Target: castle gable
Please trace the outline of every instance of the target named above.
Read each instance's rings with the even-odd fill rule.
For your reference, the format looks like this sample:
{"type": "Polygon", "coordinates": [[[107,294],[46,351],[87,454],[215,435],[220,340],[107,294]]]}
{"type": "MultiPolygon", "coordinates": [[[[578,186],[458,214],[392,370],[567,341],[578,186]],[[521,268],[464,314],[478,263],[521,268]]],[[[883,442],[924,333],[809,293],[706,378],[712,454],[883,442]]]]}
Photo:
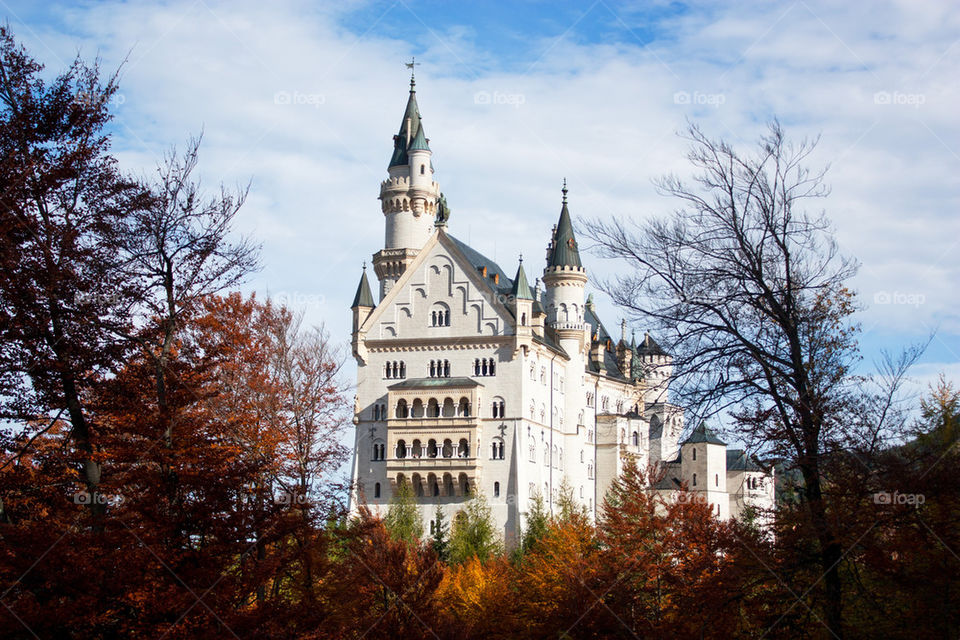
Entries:
{"type": "Polygon", "coordinates": [[[438,231],[424,247],[364,325],[367,338],[374,340],[398,338],[427,338],[495,336],[513,333],[514,319],[501,293],[501,287],[509,287],[509,281],[501,274],[491,274],[489,268],[475,266],[460,248],[460,243],[453,240],[442,231],[438,231]]]}

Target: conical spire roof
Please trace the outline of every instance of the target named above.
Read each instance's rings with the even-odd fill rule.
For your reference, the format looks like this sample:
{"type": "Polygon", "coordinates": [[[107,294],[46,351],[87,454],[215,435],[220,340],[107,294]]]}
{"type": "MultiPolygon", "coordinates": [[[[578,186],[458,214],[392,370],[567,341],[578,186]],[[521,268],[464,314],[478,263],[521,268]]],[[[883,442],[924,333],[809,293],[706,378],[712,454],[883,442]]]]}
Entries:
{"type": "Polygon", "coordinates": [[[567,204],[567,192],[566,183],[564,179],[562,207],[560,217],[554,235],[551,253],[548,262],[548,267],[582,267],[578,249],[567,204]]]}
{"type": "Polygon", "coordinates": [[[366,268],[365,265],[363,271],[354,300],[350,308],[365,307],[373,308],[375,305],[366,273],[366,268]]]}
{"type": "Polygon", "coordinates": [[[408,148],[407,151],[420,150],[430,150],[424,132],[422,122],[420,122],[415,135],[408,148]]]}
{"type": "Polygon", "coordinates": [[[407,152],[412,148],[418,137],[422,138],[422,148],[428,149],[425,136],[422,131],[421,118],[416,98],[415,83],[411,77],[411,87],[405,111],[398,134],[394,138],[395,144],[389,167],[408,163],[407,152]]]}
{"type": "Polygon", "coordinates": [[[522,264],[522,258],[521,258],[511,291],[511,295],[517,300],[521,299],[526,300],[534,300],[534,297],[530,289],[522,264]]]}

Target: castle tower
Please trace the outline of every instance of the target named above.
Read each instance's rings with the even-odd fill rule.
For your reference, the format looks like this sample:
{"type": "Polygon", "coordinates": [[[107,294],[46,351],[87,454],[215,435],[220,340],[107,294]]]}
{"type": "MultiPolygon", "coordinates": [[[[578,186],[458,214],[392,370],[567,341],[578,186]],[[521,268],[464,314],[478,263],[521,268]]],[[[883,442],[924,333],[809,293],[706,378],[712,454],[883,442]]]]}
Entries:
{"type": "Polygon", "coordinates": [[[359,355],[360,340],[359,329],[373,311],[375,306],[366,271],[366,264],[364,264],[361,278],[351,307],[352,313],[352,341],[353,351],[355,356],[359,355]]]}
{"type": "Polygon", "coordinates": [[[705,424],[701,423],[680,446],[681,454],[681,481],[686,485],[688,490],[697,494],[702,501],[710,504],[714,514],[723,521],[729,517],[729,501],[726,484],[726,444],[715,435],[705,424]]]}
{"type": "Polygon", "coordinates": [[[389,178],[381,183],[379,199],[385,219],[385,236],[384,249],[375,254],[373,260],[375,271],[380,281],[380,298],[386,295],[433,233],[438,201],[440,196],[439,186],[433,179],[432,153],[424,129],[416,98],[415,79],[412,72],[408,100],[398,135],[394,135],[394,147],[388,168],[389,178]]]}
{"type": "Polygon", "coordinates": [[[561,214],[547,252],[547,266],[544,271],[543,280],[546,290],[544,295],[547,325],[551,326],[556,332],[561,345],[569,354],[582,353],[586,338],[584,316],[585,287],[587,276],[581,262],[568,209],[566,181],[564,179],[561,214]]]}
{"type": "Polygon", "coordinates": [[[517,346],[521,343],[528,344],[533,337],[534,315],[534,295],[530,288],[522,265],[523,260],[521,255],[508,302],[516,318],[516,326],[517,346]]]}

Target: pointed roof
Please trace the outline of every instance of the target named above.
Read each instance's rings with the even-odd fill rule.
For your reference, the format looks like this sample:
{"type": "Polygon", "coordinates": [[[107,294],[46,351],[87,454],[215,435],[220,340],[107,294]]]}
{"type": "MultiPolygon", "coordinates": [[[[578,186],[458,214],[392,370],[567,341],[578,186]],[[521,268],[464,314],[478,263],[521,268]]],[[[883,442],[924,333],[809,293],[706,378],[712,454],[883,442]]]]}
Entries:
{"type": "Polygon", "coordinates": [[[567,204],[567,192],[566,183],[564,179],[562,207],[560,217],[554,234],[551,252],[548,262],[548,267],[566,266],[571,267],[582,267],[578,249],[567,204]]]}
{"type": "Polygon", "coordinates": [[[421,122],[418,128],[415,136],[408,147],[407,151],[422,150],[430,150],[424,133],[424,129],[421,122]]]}
{"type": "Polygon", "coordinates": [[[518,268],[511,291],[511,294],[515,300],[534,300],[534,297],[530,289],[522,264],[522,256],[520,259],[518,268]]]}
{"type": "Polygon", "coordinates": [[[722,441],[707,427],[705,422],[701,422],[701,423],[682,444],[688,444],[703,443],[721,445],[725,446],[727,444],[722,441]]]}
{"type": "Polygon", "coordinates": [[[645,333],[644,338],[635,350],[638,355],[654,355],[663,356],[668,355],[648,333],[645,333]]]}
{"type": "MultiPolygon", "coordinates": [[[[416,98],[415,83],[411,78],[411,86],[407,104],[398,134],[394,138],[395,145],[389,166],[391,167],[408,163],[407,152],[417,139],[418,133],[422,133],[421,118],[416,98]]],[[[428,149],[424,136],[423,141],[424,148],[428,149]]]]}
{"type": "Polygon", "coordinates": [[[354,300],[350,308],[365,307],[373,308],[376,306],[374,302],[370,287],[366,273],[366,266],[364,265],[363,271],[354,300]]]}

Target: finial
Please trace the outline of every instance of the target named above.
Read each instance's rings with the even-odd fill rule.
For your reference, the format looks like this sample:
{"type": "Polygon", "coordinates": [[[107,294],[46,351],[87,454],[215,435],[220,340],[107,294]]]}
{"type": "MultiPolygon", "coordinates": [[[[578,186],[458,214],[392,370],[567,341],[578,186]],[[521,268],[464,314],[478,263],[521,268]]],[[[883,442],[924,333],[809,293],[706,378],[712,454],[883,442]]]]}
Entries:
{"type": "Polygon", "coordinates": [[[410,87],[411,92],[415,91],[415,71],[414,67],[421,64],[415,62],[415,56],[412,55],[411,62],[405,64],[406,67],[411,70],[411,74],[410,87]]]}
{"type": "Polygon", "coordinates": [[[519,264],[523,265],[522,264],[523,260],[522,252],[520,252],[519,257],[519,264]]]}
{"type": "Polygon", "coordinates": [[[563,193],[562,202],[563,204],[567,204],[567,196],[568,190],[566,184],[566,179],[565,176],[563,180],[562,195],[563,193]]]}
{"type": "Polygon", "coordinates": [[[365,273],[366,267],[366,263],[367,262],[363,261],[362,268],[365,273]]]}

